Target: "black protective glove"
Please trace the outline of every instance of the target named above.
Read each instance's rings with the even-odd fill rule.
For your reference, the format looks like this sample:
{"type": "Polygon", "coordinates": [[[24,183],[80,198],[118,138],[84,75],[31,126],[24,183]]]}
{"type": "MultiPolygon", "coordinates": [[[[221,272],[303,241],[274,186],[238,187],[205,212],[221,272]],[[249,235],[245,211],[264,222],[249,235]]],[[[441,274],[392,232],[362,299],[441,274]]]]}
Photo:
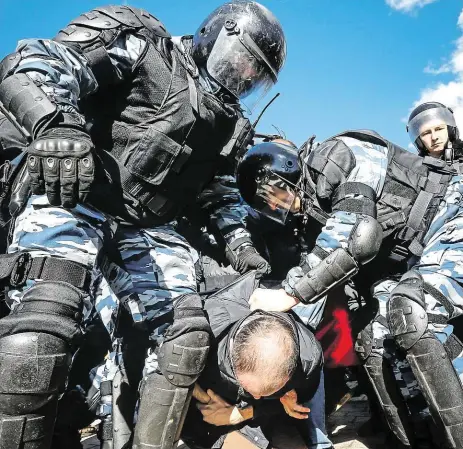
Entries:
{"type": "Polygon", "coordinates": [[[93,155],[94,149],[91,139],[86,133],[77,129],[67,128],[54,128],[44,132],[41,136],[32,142],[28,149],[27,166],[31,179],[31,189],[33,194],[46,194],[51,205],[72,208],[79,202],[84,202],[89,192],[94,179],[95,168],[93,155]]]}
{"type": "Polygon", "coordinates": [[[265,275],[270,273],[271,269],[269,264],[258,252],[253,246],[248,246],[240,250],[231,251],[227,252],[227,256],[233,268],[241,274],[245,274],[247,272],[251,270],[257,270],[257,277],[259,278],[265,275]]]}

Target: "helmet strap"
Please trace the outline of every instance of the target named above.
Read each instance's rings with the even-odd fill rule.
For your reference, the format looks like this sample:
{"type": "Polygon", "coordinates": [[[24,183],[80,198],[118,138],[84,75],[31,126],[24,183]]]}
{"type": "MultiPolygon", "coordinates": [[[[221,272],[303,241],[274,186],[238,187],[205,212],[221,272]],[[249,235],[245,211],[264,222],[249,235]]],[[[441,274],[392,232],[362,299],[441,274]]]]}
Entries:
{"type": "Polygon", "coordinates": [[[453,163],[454,159],[454,150],[452,144],[453,143],[449,140],[448,144],[444,151],[444,159],[446,163],[451,165],[453,163]]]}

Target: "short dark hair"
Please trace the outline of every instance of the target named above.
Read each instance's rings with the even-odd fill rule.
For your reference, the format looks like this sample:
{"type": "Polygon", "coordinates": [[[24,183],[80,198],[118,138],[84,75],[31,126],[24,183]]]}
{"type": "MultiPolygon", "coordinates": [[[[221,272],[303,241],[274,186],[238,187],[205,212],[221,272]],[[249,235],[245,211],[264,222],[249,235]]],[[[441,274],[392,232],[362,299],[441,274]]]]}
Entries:
{"type": "Polygon", "coordinates": [[[272,315],[262,315],[245,324],[238,332],[233,342],[232,359],[234,370],[237,375],[250,373],[257,374],[262,378],[262,391],[273,391],[280,386],[283,380],[291,378],[296,368],[299,357],[297,338],[291,325],[283,320],[272,315]],[[273,351],[268,351],[270,345],[273,351]]]}

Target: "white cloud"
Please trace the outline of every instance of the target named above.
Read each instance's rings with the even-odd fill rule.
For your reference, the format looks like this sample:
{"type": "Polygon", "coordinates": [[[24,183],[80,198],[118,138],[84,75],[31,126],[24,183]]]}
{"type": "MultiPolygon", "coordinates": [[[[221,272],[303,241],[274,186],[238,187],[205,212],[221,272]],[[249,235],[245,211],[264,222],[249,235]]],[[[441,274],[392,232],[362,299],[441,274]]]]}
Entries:
{"type": "MultiPolygon", "coordinates": [[[[413,107],[423,102],[430,101],[438,101],[450,107],[454,110],[456,121],[463,132],[463,35],[455,43],[455,49],[448,62],[438,69],[434,69],[435,73],[440,72],[440,73],[449,72],[453,73],[454,79],[447,83],[439,83],[431,87],[425,88],[421,93],[419,100],[415,103],[413,107]]],[[[463,9],[460,13],[457,24],[463,32],[463,9]]],[[[428,65],[425,71],[432,74],[433,69],[428,65]]]]}
{"type": "Polygon", "coordinates": [[[436,68],[435,69],[433,65],[434,64],[430,63],[424,68],[424,73],[435,75],[439,75],[444,73],[448,73],[452,71],[452,65],[449,63],[445,63],[440,66],[436,68]]]}
{"type": "Polygon", "coordinates": [[[450,82],[445,84],[441,83],[434,87],[425,89],[421,93],[420,99],[415,103],[413,107],[424,102],[433,101],[438,101],[453,109],[457,123],[463,131],[463,79],[460,78],[459,80],[450,82]]]}
{"type": "MultiPolygon", "coordinates": [[[[387,4],[394,9],[401,11],[407,12],[411,11],[415,9],[421,8],[429,4],[433,3],[438,0],[386,0],[387,4]]],[[[461,16],[459,17],[463,20],[461,16]]]]}

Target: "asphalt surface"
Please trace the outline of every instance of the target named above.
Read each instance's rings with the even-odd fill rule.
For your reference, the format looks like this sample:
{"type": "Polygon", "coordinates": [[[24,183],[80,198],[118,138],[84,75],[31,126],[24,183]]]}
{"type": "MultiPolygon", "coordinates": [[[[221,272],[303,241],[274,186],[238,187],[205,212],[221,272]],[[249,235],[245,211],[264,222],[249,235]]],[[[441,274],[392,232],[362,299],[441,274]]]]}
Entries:
{"type": "MultiPolygon", "coordinates": [[[[387,449],[384,439],[384,435],[380,434],[376,434],[368,437],[360,437],[356,434],[360,426],[364,425],[369,418],[368,403],[365,396],[352,399],[339,410],[330,417],[327,424],[331,439],[334,444],[336,449],[387,449]]],[[[99,449],[99,443],[95,436],[83,441],[84,449],[99,449]]],[[[187,449],[184,444],[181,449],[187,449]]]]}

